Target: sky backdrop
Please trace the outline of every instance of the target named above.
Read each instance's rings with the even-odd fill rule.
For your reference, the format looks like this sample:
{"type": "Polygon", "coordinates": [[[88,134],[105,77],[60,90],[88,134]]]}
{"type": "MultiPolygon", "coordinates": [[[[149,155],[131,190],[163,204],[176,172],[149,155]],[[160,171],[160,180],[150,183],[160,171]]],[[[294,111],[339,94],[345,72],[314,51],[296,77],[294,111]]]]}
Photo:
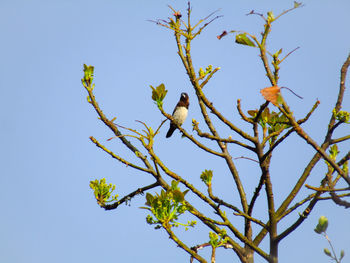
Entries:
{"type": "MultiPolygon", "coordinates": [[[[144,197],[135,197],[129,206],[122,205],[117,210],[105,211],[98,206],[89,187],[89,180],[104,178],[117,186],[117,193],[121,196],[153,181],[144,174],[134,171],[115,161],[91,143],[89,139],[92,135],[113,151],[132,161],[132,157],[117,140],[105,141],[113,135],[97,118],[96,113],[86,99],[87,95],[81,84],[83,64],[95,65],[95,94],[100,106],[108,117],[117,117],[117,124],[139,129],[143,128],[134,120],[142,120],[156,129],[163,118],[152,101],[149,85],[155,86],[164,83],[169,91],[164,102],[164,109],[171,113],[183,90],[189,94],[191,102],[189,116],[183,127],[191,132],[191,119],[195,118],[204,127],[191,85],[176,53],[176,47],[172,32],[147,20],[167,19],[171,14],[168,4],[185,14],[187,1],[45,0],[0,0],[0,88],[1,92],[0,117],[1,128],[0,173],[1,186],[0,197],[0,263],[137,262],[188,262],[190,257],[172,243],[164,231],[154,229],[145,222],[146,211],[138,208],[145,203],[144,197]]],[[[301,100],[284,90],[283,95],[298,118],[302,118],[318,98],[321,104],[305,128],[318,143],[323,140],[338,89],[340,68],[350,50],[350,2],[346,0],[305,0],[304,7],[287,14],[274,24],[268,46],[272,53],[283,47],[284,55],[297,47],[301,47],[283,62],[280,73],[280,85],[288,87],[305,98],[301,100]]],[[[231,34],[220,41],[215,37],[225,30],[243,30],[258,35],[264,27],[259,16],[245,16],[252,10],[263,13],[272,10],[277,14],[293,6],[293,1],[209,1],[192,0],[193,20],[197,20],[220,8],[218,14],[224,16],[214,22],[192,43],[193,58],[196,70],[210,64],[221,69],[206,88],[206,94],[232,121],[248,129],[238,116],[235,103],[240,97],[244,111],[258,108],[264,101],[258,90],[269,85],[256,50],[235,44],[231,34]]],[[[280,244],[280,262],[330,262],[322,251],[327,242],[313,231],[320,215],[326,215],[330,221],[328,232],[338,253],[344,248],[346,253],[344,262],[350,262],[350,216],[348,211],[329,202],[320,202],[303,225],[280,244]]],[[[204,191],[199,175],[205,168],[214,170],[214,192],[238,205],[238,195],[232,190],[234,186],[222,162],[199,150],[176,131],[170,139],[165,138],[168,122],[162,129],[155,145],[157,152],[168,166],[204,191]]],[[[313,154],[313,150],[294,134],[275,154],[272,167],[277,202],[285,196],[313,154]]],[[[241,159],[235,161],[246,189],[254,189],[259,181],[258,169],[253,162],[241,159]]],[[[208,228],[197,227],[183,234],[189,246],[208,241],[208,228]]],[[[325,172],[325,165],[320,162],[308,183],[317,186],[325,172]]],[[[217,262],[232,262],[233,251],[219,250],[217,262]]],[[[255,157],[237,147],[230,147],[233,157],[255,157]]],[[[257,203],[257,214],[266,208],[264,193],[257,203]]],[[[298,215],[294,214],[281,225],[279,232],[297,219],[298,215]]],[[[350,99],[348,89],[344,98],[344,110],[349,110],[350,99]]],[[[349,127],[344,127],[338,134],[349,134],[349,127]]],[[[342,153],[350,148],[348,142],[343,144],[342,153]]],[[[303,196],[312,193],[303,189],[303,196]]],[[[201,255],[208,256],[208,251],[201,251],[201,255]]],[[[265,262],[257,256],[255,262],[265,262]]],[[[222,134],[231,135],[226,129],[222,134]]]]}

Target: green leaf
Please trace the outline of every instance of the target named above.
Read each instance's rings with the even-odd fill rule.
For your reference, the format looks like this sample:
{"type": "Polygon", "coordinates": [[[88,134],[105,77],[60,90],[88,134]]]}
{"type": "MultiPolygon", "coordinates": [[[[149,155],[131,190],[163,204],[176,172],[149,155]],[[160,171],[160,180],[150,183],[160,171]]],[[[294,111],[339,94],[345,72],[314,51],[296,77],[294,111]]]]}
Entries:
{"type": "Polygon", "coordinates": [[[283,98],[281,94],[282,93],[278,93],[277,102],[278,104],[282,104],[283,102],[283,98]]]}
{"type": "Polygon", "coordinates": [[[330,249],[324,248],[324,252],[327,256],[332,257],[331,252],[328,250],[330,249]]]}
{"type": "Polygon", "coordinates": [[[213,65],[212,67],[212,65],[208,65],[206,68],[206,72],[204,73],[208,74],[212,72],[213,65]]]}
{"type": "Polygon", "coordinates": [[[205,75],[205,73],[203,69],[201,68],[200,67],[198,74],[200,78],[203,78],[205,75]]]}
{"type": "Polygon", "coordinates": [[[348,123],[349,125],[350,113],[346,111],[340,111],[336,113],[334,108],[333,110],[333,114],[335,114],[336,119],[341,122],[348,123]]]}
{"type": "Polygon", "coordinates": [[[297,8],[301,6],[302,4],[303,3],[299,2],[294,1],[294,8],[297,8]]]}
{"type": "Polygon", "coordinates": [[[159,108],[160,106],[161,108],[164,99],[167,93],[167,89],[166,91],[165,86],[163,83],[161,84],[155,88],[151,85],[150,86],[152,90],[152,100],[156,102],[159,108]]]}
{"type": "Polygon", "coordinates": [[[184,201],[184,194],[179,190],[174,190],[173,193],[173,197],[176,203],[177,202],[179,203],[184,201]]]}
{"type": "Polygon", "coordinates": [[[146,193],[146,205],[151,206],[152,203],[154,199],[153,195],[149,193],[146,193]]]}
{"type": "Polygon", "coordinates": [[[320,234],[326,231],[328,227],[328,220],[325,216],[321,216],[319,219],[319,221],[315,229],[313,230],[317,233],[320,234]]]}
{"type": "Polygon", "coordinates": [[[173,180],[172,179],[171,185],[171,189],[174,190],[178,189],[178,183],[180,182],[173,180]]]}
{"type": "Polygon", "coordinates": [[[273,54],[273,58],[278,58],[278,57],[282,52],[282,47],[281,49],[277,51],[273,54]]]}
{"type": "Polygon", "coordinates": [[[344,250],[341,250],[340,257],[339,261],[343,259],[345,255],[345,254],[344,250]]]}
{"type": "Polygon", "coordinates": [[[270,118],[270,112],[268,107],[266,107],[262,113],[261,116],[263,118],[264,122],[267,122],[270,118]]]}
{"type": "Polygon", "coordinates": [[[249,110],[248,113],[249,115],[255,118],[256,114],[257,116],[258,110],[249,110]]]}
{"type": "Polygon", "coordinates": [[[219,242],[218,243],[219,239],[219,238],[217,234],[210,231],[209,234],[209,240],[210,238],[209,243],[212,245],[210,246],[217,247],[219,242]]]}
{"type": "Polygon", "coordinates": [[[335,144],[331,146],[329,151],[330,153],[330,157],[334,160],[336,160],[336,158],[339,153],[339,152],[337,144],[335,144]]]}
{"type": "Polygon", "coordinates": [[[211,182],[213,175],[213,171],[211,170],[205,170],[205,172],[204,170],[200,176],[200,178],[208,187],[211,183],[211,182]]]}
{"type": "Polygon", "coordinates": [[[275,19],[274,15],[272,11],[268,11],[270,12],[267,12],[267,19],[269,22],[273,22],[275,19]]]}
{"type": "Polygon", "coordinates": [[[244,33],[236,35],[236,39],[235,42],[239,44],[245,45],[253,47],[257,47],[256,46],[252,40],[244,33]]]}

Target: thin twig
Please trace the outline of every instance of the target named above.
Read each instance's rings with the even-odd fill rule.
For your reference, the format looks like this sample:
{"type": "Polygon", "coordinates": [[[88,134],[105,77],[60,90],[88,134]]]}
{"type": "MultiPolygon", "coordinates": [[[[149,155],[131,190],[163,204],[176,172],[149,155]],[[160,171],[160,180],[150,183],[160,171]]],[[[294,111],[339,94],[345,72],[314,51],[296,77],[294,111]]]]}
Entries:
{"type": "Polygon", "coordinates": [[[244,159],[256,162],[257,163],[259,163],[259,161],[253,159],[248,157],[242,156],[234,158],[235,160],[240,159],[244,159]]]}
{"type": "Polygon", "coordinates": [[[280,60],[279,64],[283,62],[286,58],[298,49],[301,47],[298,47],[294,49],[287,54],[284,58],[280,60]]]}
{"type": "Polygon", "coordinates": [[[152,170],[141,167],[134,164],[128,161],[127,161],[114,153],[101,144],[92,136],[91,135],[90,139],[95,145],[107,153],[113,158],[125,164],[126,165],[141,171],[148,173],[153,174],[152,170]]]}

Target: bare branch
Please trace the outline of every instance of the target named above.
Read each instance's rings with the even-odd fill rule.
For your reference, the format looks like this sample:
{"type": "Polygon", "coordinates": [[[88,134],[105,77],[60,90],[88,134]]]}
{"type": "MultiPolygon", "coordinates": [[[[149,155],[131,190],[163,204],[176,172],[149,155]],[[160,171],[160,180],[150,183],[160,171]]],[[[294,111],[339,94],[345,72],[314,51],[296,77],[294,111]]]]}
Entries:
{"type": "Polygon", "coordinates": [[[291,51],[282,59],[281,59],[279,63],[281,63],[290,55],[298,49],[301,47],[298,47],[296,48],[291,51]]]}
{"type": "Polygon", "coordinates": [[[99,106],[92,91],[91,84],[93,83],[88,83],[90,84],[89,86],[85,85],[84,86],[87,91],[89,96],[90,102],[99,116],[102,122],[111,129],[111,130],[122,142],[125,146],[133,152],[136,156],[142,160],[145,165],[149,170],[153,170],[152,166],[151,165],[145,156],[129,141],[125,138],[114,123],[112,122],[114,121],[109,120],[102,111],[99,106]]]}
{"type": "Polygon", "coordinates": [[[231,143],[236,144],[245,148],[249,150],[254,151],[254,149],[253,147],[236,140],[231,139],[230,137],[226,139],[227,138],[221,138],[215,137],[215,136],[208,133],[203,133],[199,128],[197,123],[192,122],[193,127],[193,131],[194,130],[197,132],[198,136],[221,142],[227,143],[231,143]]]}
{"type": "Polygon", "coordinates": [[[310,145],[331,165],[342,177],[350,186],[350,178],[335,162],[317,143],[305,132],[295,120],[291,113],[290,112],[288,105],[283,100],[283,109],[282,107],[278,105],[279,108],[285,115],[289,120],[300,137],[302,138],[310,145]]]}
{"type": "Polygon", "coordinates": [[[143,168],[132,163],[127,161],[119,156],[115,154],[104,146],[98,142],[95,138],[91,136],[90,139],[95,145],[103,150],[107,153],[113,158],[123,163],[127,166],[129,166],[138,170],[148,173],[153,174],[153,170],[149,169],[143,168]]]}
{"type": "Polygon", "coordinates": [[[332,139],[330,140],[330,144],[334,144],[342,142],[350,139],[350,135],[347,135],[336,139],[332,139]]]}

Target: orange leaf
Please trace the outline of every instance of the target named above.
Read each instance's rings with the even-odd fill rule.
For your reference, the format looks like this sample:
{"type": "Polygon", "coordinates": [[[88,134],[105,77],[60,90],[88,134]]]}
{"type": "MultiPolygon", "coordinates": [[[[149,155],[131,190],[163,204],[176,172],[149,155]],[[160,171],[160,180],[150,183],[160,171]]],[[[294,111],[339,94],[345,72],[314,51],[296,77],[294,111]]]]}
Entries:
{"type": "Polygon", "coordinates": [[[260,90],[260,92],[265,99],[270,102],[276,106],[277,106],[278,103],[277,103],[279,95],[280,95],[280,87],[276,86],[272,86],[260,90]]]}

